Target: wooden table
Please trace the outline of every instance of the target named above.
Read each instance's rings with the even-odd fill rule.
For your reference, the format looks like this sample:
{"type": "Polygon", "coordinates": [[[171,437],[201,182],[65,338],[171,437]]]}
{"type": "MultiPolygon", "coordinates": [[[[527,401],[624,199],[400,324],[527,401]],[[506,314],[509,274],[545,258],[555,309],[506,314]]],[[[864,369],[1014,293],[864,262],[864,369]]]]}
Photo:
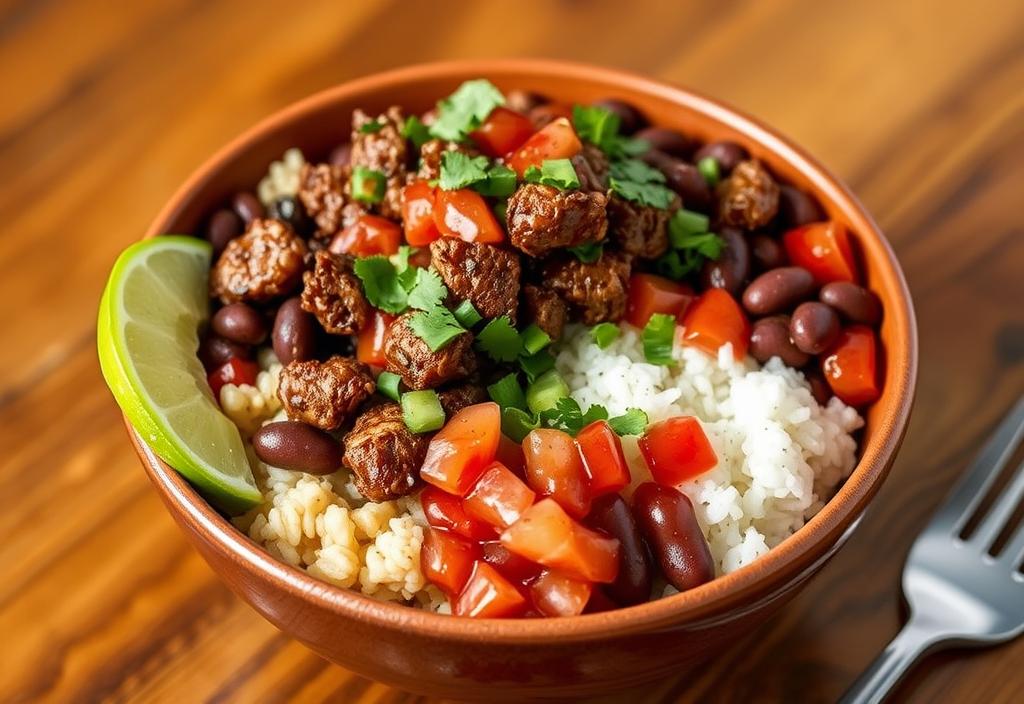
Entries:
{"type": "MultiPolygon", "coordinates": [[[[905,268],[917,305],[923,354],[916,414],[891,477],[853,540],[782,615],[693,678],[656,684],[634,695],[634,701],[833,701],[900,626],[898,578],[908,546],[972,453],[1024,386],[1024,4],[1007,0],[831,3],[804,1],[651,4],[611,2],[329,2],[279,4],[234,0],[151,0],[129,3],[0,0],[0,210],[3,214],[0,241],[0,448],[0,701],[174,700],[404,702],[415,699],[332,666],[275,630],[229,592],[182,538],[144,479],[99,374],[94,349],[94,317],[101,286],[115,254],[138,236],[179,183],[219,145],[280,106],[337,82],[406,63],[456,57],[523,55],[559,57],[626,67],[688,85],[740,106],[797,139],[852,185],[887,232],[905,268]]],[[[896,698],[916,702],[1024,701],[1023,640],[992,650],[936,656],[920,667],[896,698]]]]}

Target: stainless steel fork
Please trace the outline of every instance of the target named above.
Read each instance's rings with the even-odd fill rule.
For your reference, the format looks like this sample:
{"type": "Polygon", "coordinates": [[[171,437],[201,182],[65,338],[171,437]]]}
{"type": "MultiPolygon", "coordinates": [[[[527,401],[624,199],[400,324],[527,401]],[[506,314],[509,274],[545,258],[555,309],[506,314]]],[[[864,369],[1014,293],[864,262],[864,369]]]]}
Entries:
{"type": "Polygon", "coordinates": [[[960,536],[1024,437],[1024,398],[1019,400],[913,546],[903,572],[903,591],[912,613],[905,627],[844,695],[842,704],[880,703],[920,657],[947,647],[970,645],[983,646],[1005,642],[1024,632],[1024,521],[1006,541],[998,554],[991,554],[993,543],[1001,535],[1024,496],[1024,463],[1017,467],[1005,487],[969,536],[960,536]]]}

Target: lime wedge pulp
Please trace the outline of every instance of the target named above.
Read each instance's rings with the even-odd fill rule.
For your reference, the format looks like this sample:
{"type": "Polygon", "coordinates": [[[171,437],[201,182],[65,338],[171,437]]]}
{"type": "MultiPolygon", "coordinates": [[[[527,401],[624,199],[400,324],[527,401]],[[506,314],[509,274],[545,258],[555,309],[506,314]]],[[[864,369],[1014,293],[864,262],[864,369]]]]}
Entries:
{"type": "Polygon", "coordinates": [[[222,413],[208,385],[205,372],[197,356],[199,329],[208,317],[207,283],[212,251],[208,243],[189,236],[161,236],[130,245],[115,262],[101,300],[97,326],[97,345],[102,374],[120,407],[138,433],[154,452],[196,486],[216,507],[230,514],[240,513],[258,503],[260,499],[239,432],[231,420],[222,413]]]}

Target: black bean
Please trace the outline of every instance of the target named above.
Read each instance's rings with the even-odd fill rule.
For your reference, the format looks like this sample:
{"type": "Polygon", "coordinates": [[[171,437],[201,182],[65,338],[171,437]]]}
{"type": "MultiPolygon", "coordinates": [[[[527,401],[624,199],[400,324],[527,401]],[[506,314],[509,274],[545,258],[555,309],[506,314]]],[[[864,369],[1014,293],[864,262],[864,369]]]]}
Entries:
{"type": "Polygon", "coordinates": [[[725,243],[718,260],[708,260],[704,265],[701,272],[701,282],[704,288],[721,288],[736,296],[745,284],[750,274],[750,250],[745,238],[740,230],[728,226],[721,228],[719,233],[725,243]]]}
{"type": "Polygon", "coordinates": [[[753,262],[757,271],[762,272],[785,266],[788,262],[788,258],[782,245],[774,237],[761,233],[751,235],[749,241],[753,262]]]}
{"type": "Polygon", "coordinates": [[[330,154],[327,161],[332,165],[343,167],[350,165],[352,147],[351,143],[346,142],[336,147],[330,154]]]}
{"type": "Polygon", "coordinates": [[[242,221],[234,211],[226,209],[220,209],[213,214],[208,223],[206,233],[206,238],[212,245],[215,257],[219,256],[230,241],[241,234],[244,228],[242,221]]]}
{"type": "Polygon", "coordinates": [[[221,366],[232,358],[251,359],[252,351],[249,346],[228,340],[216,334],[208,334],[201,342],[197,354],[204,367],[209,371],[221,366]]]}
{"type": "Polygon", "coordinates": [[[829,305],[816,301],[811,301],[800,304],[793,313],[790,326],[790,335],[795,345],[801,350],[809,354],[820,354],[830,347],[840,334],[840,321],[838,315],[829,305]]]}
{"type": "Polygon", "coordinates": [[[863,287],[851,282],[832,282],[825,285],[819,293],[819,299],[833,308],[850,321],[870,325],[876,325],[881,318],[882,312],[881,302],[875,293],[863,287]]]}
{"type": "Polygon", "coordinates": [[[779,200],[779,216],[787,229],[796,227],[813,222],[823,221],[825,217],[817,202],[813,197],[794,187],[781,184],[779,200]]]}
{"type": "Polygon", "coordinates": [[[305,361],[313,358],[316,353],[317,328],[314,317],[302,309],[300,299],[293,297],[284,302],[278,310],[273,328],[272,339],[274,352],[283,365],[294,361],[305,361]]]}
{"type": "Polygon", "coordinates": [[[232,203],[232,207],[244,223],[248,224],[252,220],[265,217],[265,210],[263,204],[252,192],[243,191],[237,193],[234,197],[232,203]]]}
{"type": "Polygon", "coordinates": [[[686,159],[691,155],[695,147],[694,142],[684,135],[674,130],[660,127],[647,127],[638,131],[634,136],[649,143],[652,149],[657,150],[668,155],[686,159]]]}
{"type": "Polygon", "coordinates": [[[667,185],[681,197],[683,206],[688,209],[693,210],[707,211],[711,205],[712,194],[706,181],[694,165],[668,155],[654,149],[643,156],[645,161],[665,174],[667,185]]]}
{"type": "Polygon", "coordinates": [[[612,98],[607,98],[593,102],[594,107],[600,107],[605,109],[619,117],[620,121],[620,133],[627,135],[631,135],[644,125],[645,121],[643,117],[637,109],[631,105],[621,100],[612,98]]]}
{"type": "Polygon", "coordinates": [[[651,593],[652,577],[652,562],[647,548],[642,539],[635,521],[625,500],[619,494],[608,494],[595,500],[586,520],[588,525],[618,540],[620,545],[618,574],[615,581],[605,587],[609,596],[622,606],[632,605],[648,601],[651,593]]]}
{"type": "Polygon", "coordinates": [[[278,219],[288,223],[296,233],[304,236],[309,233],[311,223],[301,202],[293,196],[283,196],[275,200],[270,207],[270,217],[278,219]]]}
{"type": "Polygon", "coordinates": [[[730,173],[739,163],[748,158],[748,152],[743,146],[731,141],[717,141],[706,144],[695,153],[693,158],[695,164],[708,157],[714,158],[718,163],[720,171],[723,175],[730,173]]]}
{"type": "Polygon", "coordinates": [[[685,495],[675,489],[648,482],[638,486],[632,497],[633,512],[641,532],[651,547],[667,581],[679,591],[685,591],[710,581],[714,578],[714,562],[690,501],[685,495]]]}
{"type": "Polygon", "coordinates": [[[743,293],[742,302],[747,311],[755,315],[768,315],[785,311],[807,299],[813,294],[815,287],[814,276],[808,271],[800,267],[780,267],[766,272],[754,279],[743,293]]]}
{"type": "Polygon", "coordinates": [[[267,327],[261,314],[250,306],[242,302],[237,302],[222,307],[214,314],[211,320],[211,327],[218,335],[231,341],[247,345],[259,345],[267,336],[267,327]]]}
{"type": "Polygon", "coordinates": [[[341,467],[343,452],[341,444],[327,432],[298,421],[282,421],[267,424],[260,428],[252,438],[253,449],[260,460],[274,467],[320,475],[333,473],[341,467]]]}
{"type": "Polygon", "coordinates": [[[750,353],[754,358],[763,363],[776,356],[780,358],[788,366],[798,368],[805,366],[810,361],[810,356],[798,349],[790,338],[790,317],[783,315],[778,315],[760,319],[753,324],[750,341],[750,353]]]}

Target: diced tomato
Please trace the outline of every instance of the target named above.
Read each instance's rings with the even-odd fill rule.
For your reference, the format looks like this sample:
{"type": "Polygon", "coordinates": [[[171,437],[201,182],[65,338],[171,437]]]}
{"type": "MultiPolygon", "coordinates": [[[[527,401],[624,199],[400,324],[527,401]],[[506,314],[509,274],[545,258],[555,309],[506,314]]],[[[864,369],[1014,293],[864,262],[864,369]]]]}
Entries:
{"type": "Polygon", "coordinates": [[[494,462],[485,471],[464,501],[465,510],[469,515],[502,529],[514,523],[529,506],[533,504],[536,495],[528,486],[500,462],[494,462]]]}
{"type": "Polygon", "coordinates": [[[595,497],[619,491],[630,483],[631,477],[619,437],[611,428],[606,421],[601,420],[593,422],[578,433],[576,440],[589,480],[590,496],[595,497]]]}
{"type": "Polygon", "coordinates": [[[469,189],[451,190],[453,191],[438,190],[433,212],[436,227],[443,236],[456,237],[468,242],[499,243],[505,239],[504,233],[487,203],[481,195],[469,189]]]}
{"type": "Polygon", "coordinates": [[[498,541],[491,541],[482,543],[483,560],[491,565],[505,577],[514,583],[525,586],[531,581],[539,576],[542,569],[541,566],[509,550],[498,541]]]}
{"type": "Polygon", "coordinates": [[[684,341],[688,344],[695,346],[710,355],[716,356],[720,347],[727,342],[731,342],[734,357],[739,361],[745,356],[749,345],[751,330],[750,324],[745,314],[735,299],[724,289],[712,288],[704,292],[688,307],[682,320],[685,329],[684,341]]]}
{"type": "Polygon", "coordinates": [[[435,190],[424,180],[418,180],[404,187],[402,201],[402,216],[406,241],[412,246],[426,246],[441,236],[434,221],[435,190]]]}
{"type": "Polygon", "coordinates": [[[590,510],[591,497],[588,477],[575,442],[567,433],[554,429],[541,428],[531,431],[522,442],[525,456],[527,482],[539,495],[553,497],[572,517],[581,518],[590,510]]]}
{"type": "Polygon", "coordinates": [[[640,273],[631,275],[629,282],[626,321],[638,328],[643,328],[654,313],[668,314],[681,319],[695,295],[693,289],[686,284],[674,282],[661,276],[640,273]]]}
{"type": "Polygon", "coordinates": [[[256,361],[247,360],[237,357],[231,357],[227,362],[208,373],[208,382],[215,398],[219,398],[220,390],[224,385],[229,383],[237,385],[247,384],[252,386],[256,385],[256,378],[259,370],[256,361]]]}
{"type": "Polygon", "coordinates": [[[345,253],[360,256],[382,255],[389,256],[398,252],[402,235],[400,226],[387,218],[373,215],[363,215],[354,223],[337,234],[330,243],[329,250],[337,254],[345,253]]]}
{"type": "Polygon", "coordinates": [[[606,537],[577,523],[552,499],[543,499],[525,511],[521,519],[504,531],[501,536],[501,543],[511,551],[530,560],[559,571],[567,576],[590,582],[612,582],[616,577],[619,565],[618,558],[619,545],[618,540],[606,537]]]}
{"type": "Polygon", "coordinates": [[[650,426],[639,441],[639,447],[655,481],[663,485],[673,487],[714,467],[717,463],[717,457],[698,420],[691,416],[681,416],[667,419],[650,426]]]}
{"type": "Polygon", "coordinates": [[[388,330],[395,317],[379,310],[374,310],[373,316],[369,324],[358,333],[357,340],[357,359],[361,362],[379,367],[387,366],[384,351],[384,347],[388,330]]]}
{"type": "Polygon", "coordinates": [[[500,438],[496,457],[498,461],[504,465],[518,477],[525,477],[525,458],[521,444],[517,443],[503,434],[500,438]]]}
{"type": "Polygon", "coordinates": [[[492,566],[482,561],[477,561],[474,565],[472,573],[453,607],[453,613],[458,616],[464,616],[478,618],[498,618],[514,616],[525,610],[526,600],[521,593],[492,566]]]}
{"type": "Polygon", "coordinates": [[[471,515],[467,511],[462,499],[432,486],[428,486],[420,493],[420,501],[428,523],[435,528],[452,532],[468,539],[477,541],[495,539],[497,532],[490,524],[471,515]]]}
{"type": "Polygon", "coordinates": [[[533,603],[536,609],[546,616],[554,617],[578,615],[583,612],[590,598],[593,586],[589,582],[577,580],[551,570],[545,570],[535,581],[530,584],[529,591],[533,603]]]}
{"type": "Polygon", "coordinates": [[[485,154],[492,157],[499,157],[508,154],[519,147],[530,137],[534,130],[533,125],[526,116],[505,107],[496,107],[490,114],[480,127],[469,134],[470,138],[476,143],[485,154]]]}
{"type": "Polygon", "coordinates": [[[804,268],[811,272],[820,286],[835,281],[857,282],[858,278],[857,267],[845,225],[835,220],[804,225],[786,232],[783,237],[783,243],[791,263],[804,268]]]}
{"type": "Polygon", "coordinates": [[[871,403],[879,398],[881,391],[878,381],[877,355],[878,347],[876,336],[872,328],[862,325],[851,325],[842,331],[837,341],[821,356],[821,367],[824,375],[835,395],[849,405],[860,407],[871,403]]]}
{"type": "Polygon", "coordinates": [[[453,598],[460,593],[471,575],[474,563],[481,558],[480,546],[450,533],[428,528],[420,553],[421,567],[426,579],[440,588],[453,598]]]}
{"type": "Polygon", "coordinates": [[[563,117],[553,121],[535,133],[511,156],[506,160],[506,164],[522,178],[528,166],[540,167],[545,160],[570,159],[582,150],[582,145],[569,120],[563,117]]]}
{"type": "Polygon", "coordinates": [[[486,402],[464,408],[451,418],[431,440],[421,470],[421,477],[427,482],[447,492],[461,497],[466,495],[489,464],[494,460],[500,436],[500,410],[496,403],[486,402]]]}

